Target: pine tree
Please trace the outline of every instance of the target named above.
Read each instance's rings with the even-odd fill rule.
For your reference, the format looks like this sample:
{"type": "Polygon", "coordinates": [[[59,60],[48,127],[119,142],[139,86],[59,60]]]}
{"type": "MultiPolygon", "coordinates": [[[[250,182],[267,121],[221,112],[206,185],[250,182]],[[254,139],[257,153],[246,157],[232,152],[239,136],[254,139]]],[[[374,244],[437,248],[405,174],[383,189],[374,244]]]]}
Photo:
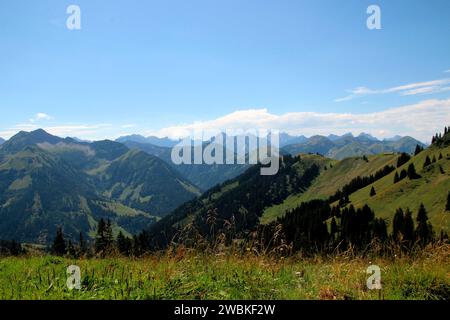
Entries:
{"type": "Polygon", "coordinates": [[[414,154],[416,156],[421,152],[423,151],[423,148],[419,145],[417,143],[416,148],[414,154]]]}
{"type": "Polygon", "coordinates": [[[446,211],[450,211],[450,191],[449,191],[447,196],[446,211]]]}
{"type": "Polygon", "coordinates": [[[112,236],[112,230],[110,221],[106,222],[102,219],[98,222],[96,239],[95,246],[96,251],[97,253],[106,254],[109,249],[111,249],[112,241],[113,241],[112,236]]]}
{"type": "Polygon", "coordinates": [[[407,208],[404,215],[403,228],[403,232],[404,240],[405,240],[411,243],[414,241],[414,222],[412,217],[412,213],[409,208],[407,208]]]}
{"type": "Polygon", "coordinates": [[[113,244],[114,240],[113,234],[111,221],[109,219],[106,223],[105,232],[105,236],[106,244],[107,248],[111,248],[113,244]]]}
{"type": "Polygon", "coordinates": [[[408,167],[407,174],[409,179],[414,179],[418,178],[418,176],[416,172],[415,167],[413,163],[411,163],[408,167]]]}
{"type": "Polygon", "coordinates": [[[437,160],[435,155],[433,155],[433,157],[431,161],[431,163],[436,163],[437,160]]]}
{"type": "Polygon", "coordinates": [[[58,228],[56,234],[55,238],[53,242],[52,251],[55,255],[59,255],[60,256],[65,255],[67,251],[66,248],[66,244],[63,233],[61,228],[58,228]]]}
{"type": "Polygon", "coordinates": [[[373,221],[373,237],[376,238],[377,238],[383,242],[387,239],[387,226],[385,220],[381,218],[378,218],[373,221]]]}
{"type": "Polygon", "coordinates": [[[404,214],[402,209],[400,208],[398,209],[397,209],[393,219],[393,233],[392,235],[394,240],[396,241],[400,239],[404,234],[404,214]]]}
{"type": "Polygon", "coordinates": [[[409,154],[405,153],[401,153],[397,160],[397,168],[401,167],[404,164],[408,162],[411,158],[411,156],[409,154]]]}
{"type": "Polygon", "coordinates": [[[400,173],[400,180],[402,180],[408,176],[408,174],[406,170],[404,168],[400,173]]]}
{"type": "Polygon", "coordinates": [[[441,154],[440,152],[438,159],[438,160],[442,160],[443,158],[442,152],[441,154]]]}
{"type": "Polygon", "coordinates": [[[431,163],[431,161],[428,155],[427,155],[425,159],[425,161],[423,165],[423,169],[424,168],[430,165],[431,163]]]}
{"type": "Polygon", "coordinates": [[[334,216],[331,221],[330,228],[330,235],[332,240],[335,240],[338,229],[337,226],[337,224],[334,216]]]}
{"type": "Polygon", "coordinates": [[[80,232],[79,235],[79,250],[82,255],[86,250],[86,248],[84,238],[82,232],[80,232]]]}
{"type": "Polygon", "coordinates": [[[431,239],[432,237],[432,233],[431,226],[428,222],[428,217],[427,212],[423,204],[424,203],[422,203],[419,208],[418,214],[416,219],[417,223],[416,232],[417,239],[423,244],[424,244],[428,243],[431,239]]]}
{"type": "Polygon", "coordinates": [[[78,255],[77,254],[76,250],[71,240],[69,239],[67,247],[67,253],[70,257],[74,258],[78,255]]]}
{"type": "Polygon", "coordinates": [[[376,195],[376,192],[374,187],[373,185],[370,191],[370,197],[372,197],[376,195]]]}
{"type": "Polygon", "coordinates": [[[398,183],[400,180],[400,178],[398,173],[396,170],[394,177],[394,184],[398,183]]]}
{"type": "Polygon", "coordinates": [[[123,235],[122,231],[120,231],[117,237],[117,248],[121,254],[128,255],[131,253],[132,245],[131,239],[128,238],[123,235]]]}

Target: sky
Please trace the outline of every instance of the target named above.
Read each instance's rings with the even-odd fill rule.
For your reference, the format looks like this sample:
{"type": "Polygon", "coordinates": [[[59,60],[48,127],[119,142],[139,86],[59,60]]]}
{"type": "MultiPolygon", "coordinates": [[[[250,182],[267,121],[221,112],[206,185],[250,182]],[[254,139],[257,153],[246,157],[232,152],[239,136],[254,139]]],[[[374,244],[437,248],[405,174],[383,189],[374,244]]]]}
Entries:
{"type": "Polygon", "coordinates": [[[0,7],[0,137],[8,138],[21,130],[43,128],[53,134],[93,140],[132,134],[167,136],[175,138],[194,128],[278,129],[293,134],[338,134],[367,132],[382,139],[396,135],[409,135],[427,142],[434,133],[450,123],[450,0],[415,1],[351,0],[342,1],[326,0],[113,0],[1,0],[0,7]],[[69,30],[66,25],[68,5],[78,5],[81,11],[81,30],[69,30]],[[381,30],[369,30],[366,24],[368,7],[375,4],[381,8],[381,30]]]}

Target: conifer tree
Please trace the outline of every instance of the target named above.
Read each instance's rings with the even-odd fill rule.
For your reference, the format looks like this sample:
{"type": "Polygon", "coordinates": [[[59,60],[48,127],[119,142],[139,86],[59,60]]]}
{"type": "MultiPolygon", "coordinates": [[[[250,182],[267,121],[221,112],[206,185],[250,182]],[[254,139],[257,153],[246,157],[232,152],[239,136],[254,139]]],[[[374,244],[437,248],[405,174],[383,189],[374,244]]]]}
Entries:
{"type": "Polygon", "coordinates": [[[424,203],[422,203],[419,208],[418,214],[416,219],[417,223],[416,232],[417,239],[423,244],[424,244],[428,243],[431,239],[432,237],[432,233],[431,226],[428,222],[428,217],[427,212],[423,204],[424,203]]]}
{"type": "Polygon", "coordinates": [[[86,247],[84,239],[82,232],[80,232],[79,235],[79,240],[78,249],[80,253],[81,254],[85,253],[86,249],[86,247]]]}
{"type": "Polygon", "coordinates": [[[404,235],[404,214],[402,209],[400,208],[399,207],[396,211],[396,212],[393,219],[393,233],[392,235],[394,240],[396,241],[400,239],[400,237],[404,235]]]}
{"type": "Polygon", "coordinates": [[[409,208],[407,208],[404,215],[403,227],[403,231],[404,239],[405,240],[411,243],[414,241],[414,222],[412,217],[412,213],[409,208]]]}
{"type": "Polygon", "coordinates": [[[425,161],[423,165],[423,169],[424,168],[430,165],[431,163],[431,161],[428,155],[427,155],[425,159],[425,161]]]}
{"type": "Polygon", "coordinates": [[[417,143],[416,148],[414,154],[415,156],[419,154],[419,153],[423,151],[423,148],[419,145],[417,143]]]}
{"type": "Polygon", "coordinates": [[[394,184],[398,183],[400,180],[400,178],[398,172],[395,172],[394,179],[394,184]]]}
{"type": "Polygon", "coordinates": [[[97,253],[99,253],[106,254],[109,249],[110,251],[113,241],[113,239],[111,223],[109,220],[105,222],[102,217],[99,222],[98,221],[96,240],[95,245],[95,249],[97,253]]]}
{"type": "Polygon", "coordinates": [[[58,228],[56,234],[55,238],[53,242],[52,251],[55,255],[59,255],[60,256],[65,255],[67,251],[66,248],[66,244],[63,233],[61,228],[58,228]]]}
{"type": "Polygon", "coordinates": [[[418,176],[416,172],[415,167],[413,163],[411,163],[408,167],[407,174],[409,179],[414,179],[418,178],[418,176]]]}
{"type": "Polygon", "coordinates": [[[67,254],[71,257],[73,258],[77,256],[76,250],[71,240],[69,239],[67,247],[67,254]]]}
{"type": "Polygon", "coordinates": [[[117,248],[121,254],[128,255],[131,253],[132,245],[131,239],[128,238],[123,235],[122,231],[120,231],[117,237],[117,248]]]}
{"type": "Polygon", "coordinates": [[[447,196],[446,211],[450,211],[450,191],[449,191],[447,196]]]}
{"type": "Polygon", "coordinates": [[[370,191],[370,196],[372,197],[376,195],[376,192],[374,187],[373,185],[370,191]]]}
{"type": "Polygon", "coordinates": [[[409,161],[411,158],[411,156],[409,154],[405,153],[401,153],[397,160],[397,166],[396,164],[397,168],[398,168],[409,161]]]}
{"type": "Polygon", "coordinates": [[[408,176],[407,171],[404,169],[403,169],[400,174],[400,180],[402,180],[408,176]]]}
{"type": "Polygon", "coordinates": [[[332,240],[334,240],[336,238],[337,230],[338,232],[337,224],[334,216],[331,221],[330,228],[330,235],[332,240]]]}

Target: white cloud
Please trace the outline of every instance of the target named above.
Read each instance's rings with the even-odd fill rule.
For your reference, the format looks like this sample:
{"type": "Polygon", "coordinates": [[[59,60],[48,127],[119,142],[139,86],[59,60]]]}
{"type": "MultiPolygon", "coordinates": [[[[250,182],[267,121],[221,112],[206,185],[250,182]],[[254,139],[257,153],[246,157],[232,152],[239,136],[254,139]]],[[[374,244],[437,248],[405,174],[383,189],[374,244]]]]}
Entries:
{"type": "Polygon", "coordinates": [[[53,117],[45,113],[37,113],[34,117],[29,120],[32,123],[40,121],[48,120],[52,120],[53,118],[53,117]]]}
{"type": "Polygon", "coordinates": [[[194,130],[213,131],[238,130],[278,130],[295,135],[320,135],[352,133],[356,135],[362,132],[368,133],[380,138],[385,138],[397,135],[409,135],[425,142],[430,142],[430,137],[445,126],[450,124],[450,99],[434,99],[423,101],[413,104],[370,113],[344,113],[292,112],[279,115],[270,113],[268,109],[255,109],[239,110],[215,119],[165,127],[159,130],[152,130],[148,128],[136,127],[124,129],[128,124],[121,125],[103,124],[66,124],[47,126],[34,123],[22,123],[0,131],[0,137],[8,138],[20,131],[30,131],[42,128],[52,134],[63,137],[69,136],[87,140],[114,139],[120,136],[134,133],[145,135],[153,135],[161,137],[180,138],[191,135],[194,130]]]}
{"type": "Polygon", "coordinates": [[[443,72],[447,73],[450,73],[450,69],[443,72]]]}
{"type": "Polygon", "coordinates": [[[120,126],[125,129],[134,128],[137,126],[134,124],[127,124],[120,126]]]}
{"type": "Polygon", "coordinates": [[[178,138],[191,135],[194,130],[250,130],[255,129],[278,130],[296,135],[302,134],[309,136],[314,135],[343,134],[349,132],[356,134],[363,132],[369,133],[380,138],[385,138],[397,135],[409,135],[424,141],[429,141],[431,136],[446,125],[450,124],[450,99],[444,100],[427,100],[414,104],[371,113],[328,113],[306,112],[295,112],[278,115],[272,114],[266,109],[253,109],[237,111],[213,120],[195,122],[190,124],[167,127],[160,130],[145,133],[164,137],[178,138]]]}
{"type": "Polygon", "coordinates": [[[397,93],[404,96],[409,95],[426,94],[430,94],[439,93],[448,90],[443,90],[445,85],[450,84],[450,79],[441,79],[437,80],[423,82],[419,82],[385,89],[381,89],[375,90],[369,88],[363,87],[358,87],[349,91],[350,94],[342,98],[335,99],[335,102],[341,102],[348,101],[360,97],[369,95],[382,94],[388,94],[397,93]]]}

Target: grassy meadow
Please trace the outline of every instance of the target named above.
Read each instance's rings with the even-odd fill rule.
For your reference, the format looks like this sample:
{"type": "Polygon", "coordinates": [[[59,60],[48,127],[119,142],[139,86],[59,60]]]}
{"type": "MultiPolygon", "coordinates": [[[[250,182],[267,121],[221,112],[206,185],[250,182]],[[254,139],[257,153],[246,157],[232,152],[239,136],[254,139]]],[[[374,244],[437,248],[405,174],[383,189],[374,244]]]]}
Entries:
{"type": "Polygon", "coordinates": [[[139,258],[73,259],[50,256],[5,257],[0,259],[0,299],[89,299],[282,299],[450,299],[450,249],[448,244],[431,246],[412,257],[399,255],[392,258],[365,258],[342,254],[332,258],[321,257],[309,258],[294,257],[282,258],[255,255],[251,253],[243,254],[233,254],[229,253],[209,254],[180,249],[175,251],[139,258]],[[368,290],[366,285],[367,279],[366,268],[372,264],[378,265],[381,269],[382,290],[368,290]],[[66,270],[69,265],[78,265],[81,270],[81,290],[69,290],[66,285],[67,277],[66,270]]]}

